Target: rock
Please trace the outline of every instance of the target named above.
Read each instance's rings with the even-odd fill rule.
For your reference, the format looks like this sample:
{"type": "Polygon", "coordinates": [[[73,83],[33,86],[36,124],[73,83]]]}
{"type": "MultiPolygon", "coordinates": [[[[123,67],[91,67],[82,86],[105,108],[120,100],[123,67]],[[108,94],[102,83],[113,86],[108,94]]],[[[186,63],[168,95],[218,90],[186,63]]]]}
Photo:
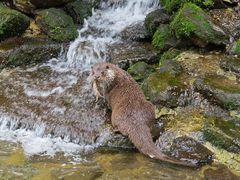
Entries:
{"type": "Polygon", "coordinates": [[[145,63],[151,64],[156,63],[158,60],[157,51],[152,47],[151,43],[145,42],[135,42],[135,43],[128,44],[130,43],[124,44],[114,44],[110,46],[108,51],[109,55],[109,60],[112,63],[117,64],[122,68],[126,70],[127,70],[130,65],[137,62],[142,61],[147,62],[145,63]]]}
{"type": "Polygon", "coordinates": [[[124,40],[137,41],[141,42],[142,41],[149,41],[151,38],[146,29],[143,23],[144,22],[140,22],[140,23],[133,24],[128,27],[120,33],[121,38],[124,40]]]}
{"type": "Polygon", "coordinates": [[[10,37],[19,36],[23,34],[28,27],[30,23],[30,21],[28,17],[21,13],[15,10],[10,9],[0,4],[0,41],[4,40],[10,37]]]}
{"type": "Polygon", "coordinates": [[[239,39],[240,37],[240,25],[239,12],[236,12],[238,11],[230,8],[226,8],[228,9],[214,9],[209,11],[208,13],[211,17],[212,21],[217,25],[224,29],[225,32],[229,34],[229,35],[233,37],[233,39],[239,39]]]}
{"type": "Polygon", "coordinates": [[[212,23],[211,19],[210,18],[201,8],[196,5],[192,3],[186,3],[177,13],[174,18],[170,25],[171,30],[172,30],[178,39],[189,39],[197,46],[201,47],[205,47],[209,44],[221,45],[225,45],[230,42],[229,41],[229,36],[219,27],[212,23]]]}
{"type": "Polygon", "coordinates": [[[144,93],[149,100],[156,104],[162,105],[168,107],[177,107],[178,105],[178,99],[181,93],[181,89],[185,87],[184,86],[181,82],[181,76],[176,77],[168,72],[161,73],[159,72],[155,72],[157,73],[152,73],[148,78],[143,81],[142,86],[144,93]]]}
{"type": "Polygon", "coordinates": [[[227,56],[223,58],[220,62],[220,67],[225,70],[233,72],[240,78],[240,57],[231,56],[227,56]]]}
{"type": "Polygon", "coordinates": [[[46,8],[60,6],[70,2],[74,0],[43,0],[45,1],[41,0],[30,0],[30,2],[38,8],[46,8]]]}
{"type": "Polygon", "coordinates": [[[129,67],[127,71],[136,81],[141,81],[146,78],[153,72],[156,70],[151,66],[144,62],[140,61],[141,62],[138,62],[129,67]]]}
{"type": "Polygon", "coordinates": [[[162,9],[157,9],[159,10],[156,10],[148,14],[145,19],[144,24],[149,34],[152,36],[160,25],[161,24],[168,24],[170,20],[170,16],[162,9]]]}
{"type": "Polygon", "coordinates": [[[237,41],[233,43],[229,50],[229,54],[233,55],[237,55],[240,56],[240,39],[237,40],[237,41]]]}
{"type": "Polygon", "coordinates": [[[223,165],[219,165],[216,169],[216,166],[214,169],[210,168],[211,169],[206,169],[204,172],[204,178],[208,180],[217,180],[215,179],[220,180],[238,180],[239,178],[239,176],[237,176],[230,171],[227,167],[223,165]]]}
{"type": "Polygon", "coordinates": [[[162,73],[168,73],[176,77],[176,76],[180,75],[183,71],[183,69],[179,62],[170,59],[168,60],[163,61],[160,67],[159,72],[162,73]]]}
{"type": "MultiPolygon", "coordinates": [[[[208,8],[206,9],[213,8],[225,8],[228,6],[224,3],[227,1],[223,0],[201,0],[203,1],[196,0],[177,0],[179,1],[173,0],[160,0],[161,4],[167,11],[167,12],[172,13],[175,11],[177,11],[183,4],[187,2],[191,2],[203,8],[208,8]]],[[[227,0],[228,2],[232,1],[236,1],[234,0],[227,0]]]]}
{"type": "Polygon", "coordinates": [[[240,151],[240,127],[239,127],[232,122],[231,121],[227,121],[221,118],[212,117],[208,117],[206,121],[205,126],[203,129],[203,133],[204,137],[205,140],[210,142],[215,146],[222,148],[230,152],[237,153],[239,153],[240,151]]]}
{"type": "Polygon", "coordinates": [[[51,9],[47,9],[37,12],[37,14],[36,21],[38,26],[42,29],[42,31],[46,34],[53,40],[61,42],[65,42],[73,40],[78,36],[77,28],[74,24],[72,18],[69,16],[62,10],[54,8],[49,8],[51,9]]]}
{"type": "Polygon", "coordinates": [[[208,149],[198,142],[193,139],[186,136],[181,136],[183,137],[179,137],[173,140],[172,144],[170,147],[170,151],[167,153],[174,157],[178,159],[182,159],[186,161],[192,162],[199,165],[212,163],[213,161],[213,153],[208,149]]]}
{"type": "Polygon", "coordinates": [[[79,24],[83,24],[85,18],[92,15],[92,13],[93,3],[92,3],[87,0],[76,0],[76,1],[69,3],[64,7],[64,9],[72,18],[74,22],[74,23],[79,24]]]}
{"type": "Polygon", "coordinates": [[[44,62],[54,57],[57,57],[61,50],[61,44],[56,43],[49,41],[45,39],[20,38],[19,38],[15,39],[11,39],[8,41],[4,42],[0,44],[0,68],[8,67],[25,66],[30,64],[34,64],[44,62]]]}
{"type": "Polygon", "coordinates": [[[194,82],[194,87],[195,91],[200,92],[208,101],[212,103],[220,106],[225,109],[230,110],[240,110],[240,87],[239,83],[235,80],[230,80],[223,76],[215,75],[208,75],[210,76],[206,76],[203,80],[199,79],[194,82]]]}
{"type": "Polygon", "coordinates": [[[160,65],[166,60],[172,60],[181,53],[181,51],[176,49],[172,49],[174,48],[170,49],[162,54],[160,59],[159,64],[160,65]]]}
{"type": "Polygon", "coordinates": [[[24,13],[29,14],[34,14],[34,10],[37,8],[32,4],[31,4],[30,0],[3,0],[7,5],[8,6],[13,9],[15,9],[24,13]]]}
{"type": "Polygon", "coordinates": [[[168,50],[168,49],[173,47],[177,47],[180,42],[180,41],[177,40],[175,36],[170,29],[169,25],[161,25],[154,34],[152,43],[155,48],[161,51],[163,51],[168,50]]]}

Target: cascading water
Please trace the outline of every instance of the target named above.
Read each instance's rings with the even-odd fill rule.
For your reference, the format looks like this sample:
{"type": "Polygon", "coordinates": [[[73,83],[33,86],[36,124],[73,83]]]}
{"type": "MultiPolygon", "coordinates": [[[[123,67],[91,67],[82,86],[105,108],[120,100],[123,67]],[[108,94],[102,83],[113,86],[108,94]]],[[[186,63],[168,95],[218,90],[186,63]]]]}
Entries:
{"type": "Polygon", "coordinates": [[[104,124],[106,118],[104,109],[99,107],[91,93],[91,87],[86,79],[86,75],[83,72],[89,69],[90,65],[99,62],[106,61],[108,56],[107,49],[111,44],[121,42],[117,35],[130,25],[143,21],[147,13],[157,8],[159,0],[123,0],[119,1],[111,1],[103,2],[100,9],[94,12],[92,16],[85,21],[83,28],[79,30],[79,36],[70,46],[66,56],[51,60],[47,63],[27,69],[18,68],[11,71],[2,71],[0,74],[0,80],[1,84],[0,91],[0,140],[7,140],[21,143],[24,149],[27,154],[47,154],[54,155],[56,151],[72,152],[81,149],[98,146],[105,142],[109,134],[104,124]]]}

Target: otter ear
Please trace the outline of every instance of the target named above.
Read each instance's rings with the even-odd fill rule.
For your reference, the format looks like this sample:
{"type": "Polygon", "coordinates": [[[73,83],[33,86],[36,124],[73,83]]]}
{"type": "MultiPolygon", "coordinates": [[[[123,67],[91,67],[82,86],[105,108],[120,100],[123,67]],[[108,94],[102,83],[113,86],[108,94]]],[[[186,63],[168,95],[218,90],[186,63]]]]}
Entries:
{"type": "Polygon", "coordinates": [[[106,69],[109,69],[109,66],[107,64],[106,69]]]}

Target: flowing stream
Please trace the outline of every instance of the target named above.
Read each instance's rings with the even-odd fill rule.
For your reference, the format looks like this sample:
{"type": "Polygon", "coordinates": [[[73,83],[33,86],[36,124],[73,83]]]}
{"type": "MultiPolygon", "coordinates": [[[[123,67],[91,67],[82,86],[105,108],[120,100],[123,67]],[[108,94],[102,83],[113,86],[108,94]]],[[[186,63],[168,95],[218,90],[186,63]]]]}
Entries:
{"type": "Polygon", "coordinates": [[[104,109],[94,102],[94,98],[91,92],[91,87],[87,79],[87,72],[91,65],[95,63],[107,61],[108,57],[107,48],[114,43],[120,43],[119,33],[132,24],[142,22],[147,14],[159,6],[158,0],[123,0],[119,1],[111,1],[103,2],[99,10],[93,11],[93,15],[85,20],[83,27],[79,31],[79,36],[75,41],[71,43],[67,53],[63,52],[58,59],[51,59],[47,63],[26,69],[19,68],[9,71],[2,71],[0,75],[1,86],[0,125],[0,139],[20,143],[23,148],[25,153],[29,155],[44,154],[53,156],[56,152],[73,153],[80,150],[84,151],[96,147],[105,143],[110,137],[110,131],[104,124],[106,118],[106,114],[104,109]]]}

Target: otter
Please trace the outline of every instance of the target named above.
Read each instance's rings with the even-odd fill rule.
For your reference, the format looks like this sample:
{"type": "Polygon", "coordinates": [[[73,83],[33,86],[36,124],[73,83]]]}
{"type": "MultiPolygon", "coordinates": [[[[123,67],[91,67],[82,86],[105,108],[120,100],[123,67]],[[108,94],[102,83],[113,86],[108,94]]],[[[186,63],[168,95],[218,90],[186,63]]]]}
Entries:
{"type": "Polygon", "coordinates": [[[154,106],[151,102],[147,101],[144,94],[135,80],[125,71],[113,64],[109,63],[98,63],[94,65],[93,64],[90,75],[93,83],[93,89],[97,101],[99,97],[105,98],[108,104],[112,111],[111,118],[111,123],[114,129],[114,132],[118,131],[125,136],[127,136],[134,145],[140,152],[149,157],[155,159],[179,165],[194,167],[198,165],[174,159],[164,154],[158,150],[154,143],[152,139],[151,133],[151,129],[154,123],[155,119],[155,110],[154,106]]]}

